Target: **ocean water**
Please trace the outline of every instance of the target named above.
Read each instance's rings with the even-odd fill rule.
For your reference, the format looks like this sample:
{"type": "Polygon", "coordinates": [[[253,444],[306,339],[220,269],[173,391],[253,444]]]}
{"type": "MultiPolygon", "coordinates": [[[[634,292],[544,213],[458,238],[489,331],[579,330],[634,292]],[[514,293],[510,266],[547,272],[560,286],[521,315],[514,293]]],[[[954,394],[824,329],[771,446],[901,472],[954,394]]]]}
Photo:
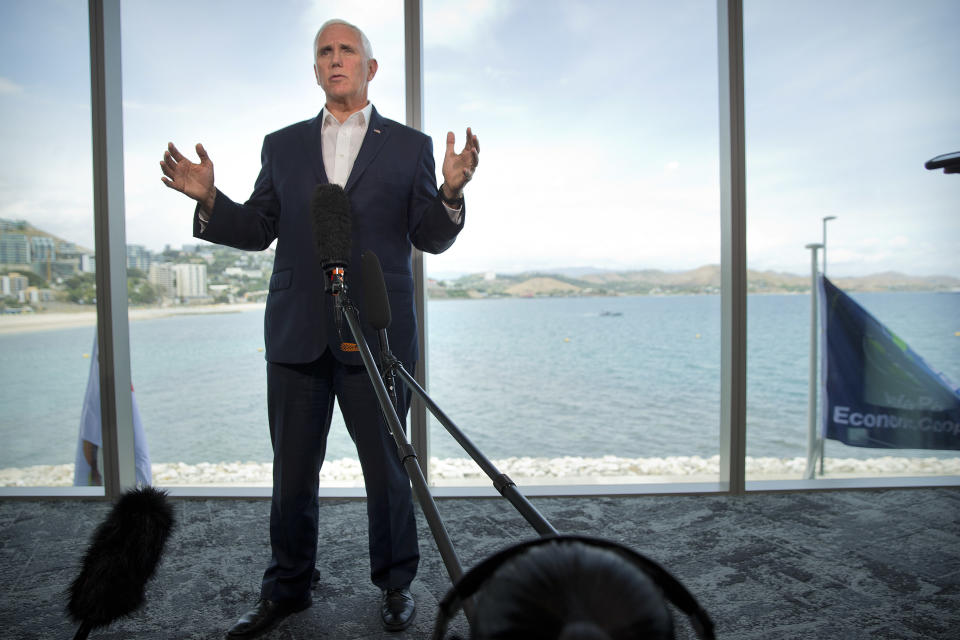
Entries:
{"type": "MultiPolygon", "coordinates": [[[[720,298],[716,296],[458,300],[429,302],[430,395],[489,459],[513,456],[600,456],[651,457],[718,454],[720,394],[720,298]]],[[[135,321],[130,324],[132,376],[153,462],[270,461],[271,453],[267,426],[261,309],[227,313],[186,315],[135,321]]],[[[93,327],[0,335],[0,468],[73,462],[94,332],[93,327]]],[[[756,295],[748,297],[748,456],[796,457],[806,454],[810,298],[805,295],[756,295]]],[[[854,294],[855,298],[931,364],[956,382],[960,375],[960,293],[854,294]]],[[[328,443],[328,460],[356,455],[337,412],[328,443]]],[[[431,456],[467,457],[440,425],[430,428],[431,456]]],[[[855,448],[827,441],[827,457],[867,458],[891,452],[855,448]]],[[[901,451],[898,455],[952,455],[948,452],[901,451]]]]}

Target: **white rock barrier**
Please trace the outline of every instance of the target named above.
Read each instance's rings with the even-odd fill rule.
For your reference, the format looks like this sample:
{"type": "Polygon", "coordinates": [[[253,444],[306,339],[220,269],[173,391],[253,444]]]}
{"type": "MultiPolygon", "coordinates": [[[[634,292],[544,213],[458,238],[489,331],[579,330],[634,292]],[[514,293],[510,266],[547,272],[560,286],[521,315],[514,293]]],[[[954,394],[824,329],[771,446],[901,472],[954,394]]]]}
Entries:
{"type": "MultiPolygon", "coordinates": [[[[709,481],[719,474],[719,457],[675,456],[660,458],[624,458],[611,455],[593,458],[571,456],[555,458],[514,457],[493,461],[494,465],[520,485],[535,484],[670,481],[709,481]]],[[[244,462],[204,463],[195,464],[177,463],[153,463],[153,483],[158,486],[189,486],[206,485],[269,486],[272,482],[272,463],[244,462]]],[[[863,477],[960,475],[960,457],[947,458],[927,457],[911,458],[885,456],[863,460],[848,458],[826,458],[824,478],[863,477]]],[[[30,487],[71,486],[73,481],[73,464],[0,469],[0,487],[30,487]]],[[[491,482],[478,466],[467,458],[430,458],[431,481],[441,485],[485,485],[491,482]]],[[[749,479],[800,479],[806,467],[806,458],[746,457],[746,472],[749,479]]],[[[345,458],[325,462],[320,475],[321,486],[362,486],[361,470],[358,460],[345,458]]]]}

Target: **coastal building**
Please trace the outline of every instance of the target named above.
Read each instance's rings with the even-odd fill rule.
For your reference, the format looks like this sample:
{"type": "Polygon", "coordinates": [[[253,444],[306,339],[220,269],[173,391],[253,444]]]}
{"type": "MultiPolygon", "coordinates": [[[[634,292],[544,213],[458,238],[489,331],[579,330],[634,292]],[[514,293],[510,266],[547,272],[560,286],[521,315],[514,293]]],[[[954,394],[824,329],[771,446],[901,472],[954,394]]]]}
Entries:
{"type": "Polygon", "coordinates": [[[57,259],[56,243],[54,239],[46,236],[30,236],[29,241],[31,262],[47,263],[57,259]]]}
{"type": "Polygon", "coordinates": [[[28,286],[20,294],[20,302],[24,302],[35,305],[55,300],[55,295],[53,291],[45,288],[43,289],[33,286],[28,286]]]}
{"type": "Polygon", "coordinates": [[[25,265],[31,263],[31,245],[27,235],[23,233],[16,233],[2,232],[0,235],[0,264],[8,264],[25,265]]]}
{"type": "Polygon", "coordinates": [[[79,256],[79,270],[83,273],[95,273],[95,265],[96,263],[94,254],[84,253],[79,256]]]}
{"type": "Polygon", "coordinates": [[[149,268],[148,273],[148,282],[159,290],[160,294],[164,297],[172,297],[176,295],[174,265],[170,263],[152,263],[149,268]]]}
{"type": "Polygon", "coordinates": [[[15,272],[11,272],[0,277],[0,292],[4,296],[18,296],[29,287],[29,279],[15,272]]]}
{"type": "Polygon", "coordinates": [[[52,268],[54,276],[66,277],[78,273],[94,273],[92,261],[93,256],[91,252],[70,241],[58,240],[55,241],[56,255],[52,268]]]}
{"type": "Polygon", "coordinates": [[[175,293],[178,298],[204,298],[208,296],[207,287],[207,264],[174,264],[173,269],[175,277],[175,293]]]}
{"type": "Polygon", "coordinates": [[[142,245],[130,245],[128,244],[126,248],[127,256],[127,269],[138,269],[146,273],[150,267],[152,259],[151,253],[142,245]]]}

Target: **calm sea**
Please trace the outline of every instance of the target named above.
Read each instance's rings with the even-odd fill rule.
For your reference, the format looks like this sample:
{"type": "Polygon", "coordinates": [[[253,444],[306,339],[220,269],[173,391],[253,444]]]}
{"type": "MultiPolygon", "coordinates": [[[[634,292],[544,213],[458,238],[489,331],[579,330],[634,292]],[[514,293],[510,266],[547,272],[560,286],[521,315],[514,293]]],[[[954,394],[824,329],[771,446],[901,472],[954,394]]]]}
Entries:
{"type": "MultiPolygon", "coordinates": [[[[514,456],[624,456],[715,455],[718,451],[720,372],[720,298],[716,296],[464,300],[429,302],[430,395],[490,459],[514,456]]],[[[132,375],[153,462],[270,461],[271,455],[266,418],[261,310],[232,313],[184,315],[131,322],[132,375]]],[[[73,462],[94,329],[89,327],[0,336],[0,468],[73,462]]],[[[755,295],[748,298],[748,456],[803,457],[806,448],[810,301],[807,295],[755,295]]],[[[931,364],[956,382],[960,376],[960,294],[899,293],[895,294],[856,294],[855,298],[931,364]]],[[[356,456],[339,414],[331,430],[327,459],[356,456]]],[[[432,456],[467,457],[440,425],[432,425],[432,456]]],[[[864,458],[889,453],[849,447],[828,441],[827,456],[864,458]]],[[[898,452],[902,455],[930,455],[936,452],[898,452]]]]}

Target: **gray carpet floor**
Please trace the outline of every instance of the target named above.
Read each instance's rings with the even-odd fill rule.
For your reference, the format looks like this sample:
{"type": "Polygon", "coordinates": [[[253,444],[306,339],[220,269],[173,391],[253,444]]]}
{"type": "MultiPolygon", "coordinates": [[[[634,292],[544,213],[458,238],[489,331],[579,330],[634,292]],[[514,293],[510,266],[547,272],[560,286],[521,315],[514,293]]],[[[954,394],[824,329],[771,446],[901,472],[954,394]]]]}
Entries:
{"type": "MultiPolygon", "coordinates": [[[[752,494],[744,496],[656,496],[576,498],[536,498],[531,501],[561,533],[594,535],[623,543],[663,564],[693,592],[715,620],[718,638],[775,640],[781,638],[907,639],[960,637],[960,488],[752,494]]],[[[172,499],[178,523],[140,610],[105,629],[93,631],[90,639],[165,638],[203,639],[222,638],[226,629],[257,599],[260,575],[268,558],[267,525],[270,503],[261,499],[176,499],[172,499]]],[[[9,499],[0,501],[0,635],[5,638],[71,638],[76,628],[65,613],[67,587],[75,577],[92,531],[111,509],[107,501],[9,499]]],[[[312,607],[283,621],[267,638],[351,640],[429,638],[439,601],[451,584],[425,521],[420,514],[421,570],[412,588],[418,604],[417,622],[403,634],[382,632],[377,617],[379,593],[368,580],[365,504],[362,500],[326,500],[321,503],[320,560],[321,579],[312,607]]],[[[462,564],[468,568],[505,546],[537,535],[504,499],[450,499],[437,502],[462,564]]],[[[677,637],[694,638],[691,628],[681,619],[677,637]]],[[[451,629],[465,635],[467,626],[461,614],[451,629]]]]}

